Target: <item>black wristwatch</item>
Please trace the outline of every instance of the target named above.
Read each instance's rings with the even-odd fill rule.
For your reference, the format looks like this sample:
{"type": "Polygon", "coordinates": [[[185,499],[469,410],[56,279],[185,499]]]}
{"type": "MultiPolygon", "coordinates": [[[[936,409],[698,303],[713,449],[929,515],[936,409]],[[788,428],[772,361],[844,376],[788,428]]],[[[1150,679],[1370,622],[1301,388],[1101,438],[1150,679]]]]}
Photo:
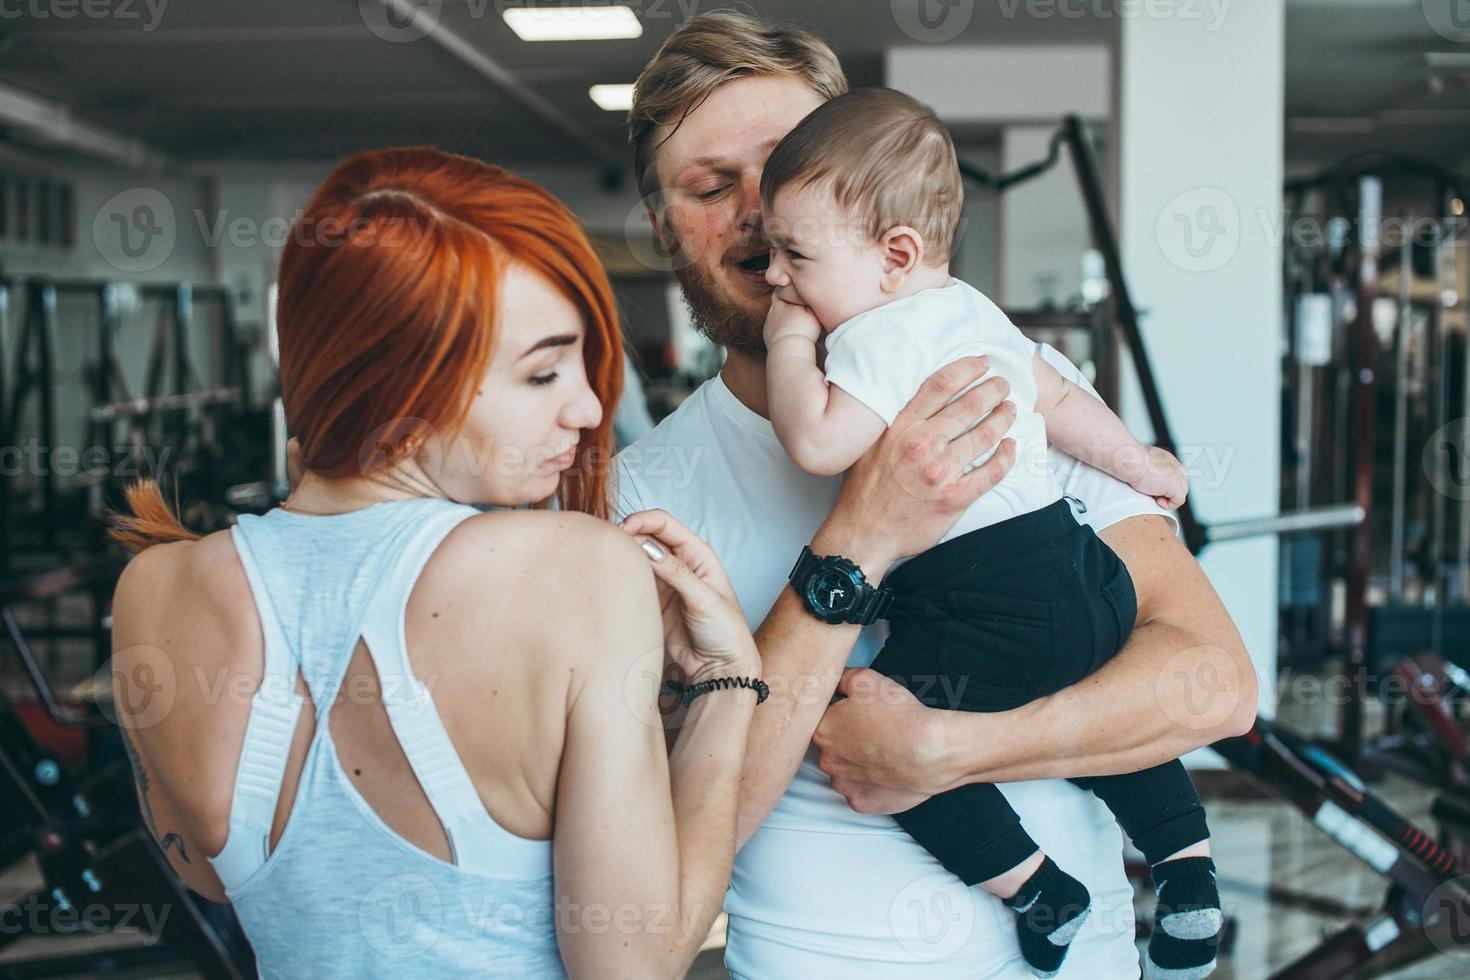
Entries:
{"type": "Polygon", "coordinates": [[[819,619],[830,624],[846,623],[868,625],[884,617],[893,598],[893,590],[874,587],[867,582],[861,569],[853,562],[840,556],[817,556],[808,545],[803,550],[789,576],[789,580],[807,610],[819,619]]]}

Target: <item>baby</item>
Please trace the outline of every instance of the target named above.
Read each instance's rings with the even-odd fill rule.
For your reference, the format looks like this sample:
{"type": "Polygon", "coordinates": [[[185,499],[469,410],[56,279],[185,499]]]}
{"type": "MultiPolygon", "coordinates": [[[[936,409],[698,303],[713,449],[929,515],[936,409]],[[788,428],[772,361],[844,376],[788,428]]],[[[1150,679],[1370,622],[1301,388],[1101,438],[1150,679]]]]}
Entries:
{"type": "MultiPolygon", "coordinates": [[[[1186,474],[1171,454],[1141,445],[1101,400],[1064,379],[990,300],[948,272],[963,196],[954,147],[946,128],[926,107],[897,91],[867,88],[836,97],[808,115],[771,153],[761,181],[764,224],[771,249],[767,280],[776,289],[765,335],[770,412],[775,431],[797,466],[818,476],[841,473],[867,451],[931,373],[962,356],[982,354],[1011,385],[1017,464],[996,486],[971,505],[941,544],[897,567],[883,583],[896,594],[889,609],[890,637],[871,667],[903,684],[930,706],[975,711],[1005,711],[1067,687],[1096,670],[1122,647],[1134,624],[1137,608],[1131,577],[1119,558],[1075,517],[1049,476],[1047,442],[1131,485],[1167,507],[1179,507],[1187,492],[1186,474]],[[825,363],[818,349],[825,331],[825,363]]],[[[906,831],[967,885],[980,885],[1014,910],[1022,955],[1037,976],[1054,976],[1091,909],[1088,889],[1042,854],[996,786],[974,783],[932,798],[895,818],[906,831]]],[[[1185,768],[1176,760],[1139,773],[1073,780],[1104,801],[1152,866],[1159,904],[1148,956],[1150,977],[1193,980],[1213,971],[1222,921],[1204,812],[1185,768]]]]}

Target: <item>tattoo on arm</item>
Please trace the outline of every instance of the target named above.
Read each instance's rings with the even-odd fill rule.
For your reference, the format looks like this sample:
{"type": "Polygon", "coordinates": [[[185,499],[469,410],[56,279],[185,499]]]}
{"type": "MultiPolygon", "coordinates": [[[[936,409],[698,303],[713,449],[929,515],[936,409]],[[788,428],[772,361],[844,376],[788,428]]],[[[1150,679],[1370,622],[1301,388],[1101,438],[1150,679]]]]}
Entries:
{"type": "Polygon", "coordinates": [[[177,833],[170,833],[165,835],[160,843],[163,851],[167,852],[171,846],[176,846],[182,860],[186,863],[191,863],[187,853],[187,849],[183,840],[177,833]]]}
{"type": "Polygon", "coordinates": [[[119,728],[128,758],[134,773],[139,797],[140,809],[148,830],[153,837],[158,840],[162,849],[167,852],[171,846],[176,846],[180,857],[186,864],[191,863],[182,837],[178,833],[159,834],[148,798],[151,782],[142,761],[125,728],[119,728]]]}

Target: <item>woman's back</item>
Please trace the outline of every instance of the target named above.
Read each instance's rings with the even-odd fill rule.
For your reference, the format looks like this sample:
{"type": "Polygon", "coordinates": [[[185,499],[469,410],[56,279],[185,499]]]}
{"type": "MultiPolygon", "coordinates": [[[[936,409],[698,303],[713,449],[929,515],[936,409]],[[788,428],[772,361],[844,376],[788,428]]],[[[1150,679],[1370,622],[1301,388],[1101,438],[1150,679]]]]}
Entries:
{"type": "Polygon", "coordinates": [[[486,514],[436,498],[419,497],[325,517],[275,511],[199,542],[156,549],[154,592],[150,614],[125,617],[133,634],[167,635],[162,649],[118,644],[121,672],[163,700],[137,715],[132,737],[157,774],[148,801],[174,864],[202,892],[223,892],[235,904],[265,975],[562,975],[554,919],[551,833],[559,757],[565,737],[568,670],[548,669],[558,654],[527,620],[535,602],[510,579],[524,576],[525,549],[545,533],[619,532],[576,515],[486,514]],[[497,577],[494,567],[513,560],[522,571],[497,577]]]}

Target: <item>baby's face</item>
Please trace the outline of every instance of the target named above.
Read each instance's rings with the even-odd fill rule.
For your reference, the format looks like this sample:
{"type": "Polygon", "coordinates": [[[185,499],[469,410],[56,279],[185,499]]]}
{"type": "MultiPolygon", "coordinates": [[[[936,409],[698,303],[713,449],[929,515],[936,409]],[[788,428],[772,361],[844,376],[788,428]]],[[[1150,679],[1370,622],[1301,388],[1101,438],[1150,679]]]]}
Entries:
{"type": "Polygon", "coordinates": [[[770,263],[765,276],[777,296],[785,301],[809,307],[824,329],[830,331],[852,317],[882,305],[892,299],[881,288],[885,254],[877,242],[870,241],[856,218],[836,203],[823,181],[803,187],[789,185],[780,189],[762,219],[765,235],[771,244],[770,263]]]}

